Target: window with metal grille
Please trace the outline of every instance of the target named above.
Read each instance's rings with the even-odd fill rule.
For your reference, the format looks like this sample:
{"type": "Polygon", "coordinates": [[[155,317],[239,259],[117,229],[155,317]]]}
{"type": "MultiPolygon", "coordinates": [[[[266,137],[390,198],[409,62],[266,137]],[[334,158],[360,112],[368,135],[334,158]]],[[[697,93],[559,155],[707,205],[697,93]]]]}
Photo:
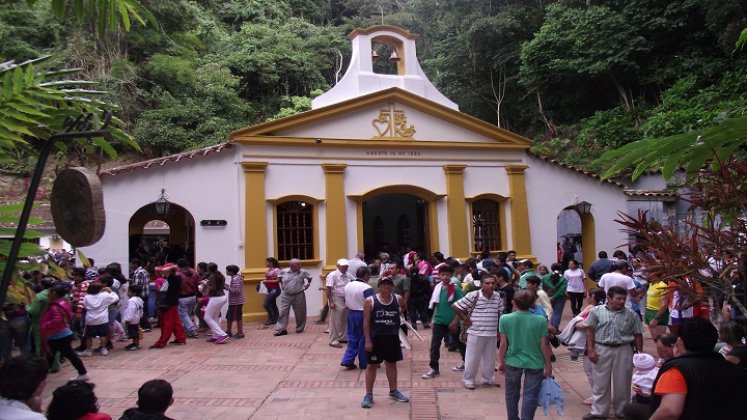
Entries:
{"type": "Polygon", "coordinates": [[[501,249],[501,242],[499,208],[499,203],[495,201],[486,199],[476,201],[472,204],[473,250],[477,252],[486,250],[492,251],[501,249]]]}
{"type": "Polygon", "coordinates": [[[280,260],[288,260],[295,258],[305,260],[314,258],[313,205],[300,201],[289,201],[276,206],[277,223],[276,227],[277,231],[277,249],[278,253],[277,258],[280,260]]]}

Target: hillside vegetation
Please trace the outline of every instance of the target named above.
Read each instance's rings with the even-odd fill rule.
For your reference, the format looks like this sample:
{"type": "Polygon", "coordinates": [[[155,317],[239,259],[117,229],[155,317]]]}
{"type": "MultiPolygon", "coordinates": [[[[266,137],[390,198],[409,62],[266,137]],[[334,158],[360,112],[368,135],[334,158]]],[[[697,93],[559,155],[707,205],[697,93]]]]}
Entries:
{"type": "MultiPolygon", "coordinates": [[[[118,116],[146,153],[137,159],[162,155],[221,142],[234,129],[306,110],[312,97],[330,88],[346,69],[351,50],[346,35],[354,28],[383,23],[400,26],[418,35],[419,59],[432,82],[467,113],[535,140],[534,151],[583,168],[600,171],[590,163],[603,152],[639,139],[665,136],[702,128],[747,111],[747,51],[734,50],[735,41],[747,23],[747,2],[740,0],[559,0],[555,1],[419,0],[142,0],[161,26],[140,26],[99,35],[95,22],[54,19],[48,1],[38,1],[30,8],[26,1],[0,1],[0,61],[26,59],[52,53],[49,67],[82,67],[82,77],[98,82],[120,108],[118,116]]],[[[34,159],[32,148],[1,170],[23,176],[31,170],[34,159]]]]}

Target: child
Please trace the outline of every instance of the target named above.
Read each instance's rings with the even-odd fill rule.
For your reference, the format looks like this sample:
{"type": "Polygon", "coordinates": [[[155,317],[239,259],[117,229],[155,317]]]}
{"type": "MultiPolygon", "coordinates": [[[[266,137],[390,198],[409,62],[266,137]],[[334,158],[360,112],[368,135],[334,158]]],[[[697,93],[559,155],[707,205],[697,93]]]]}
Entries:
{"type": "Polygon", "coordinates": [[[227,320],[227,334],[235,339],[241,339],[245,338],[243,331],[243,304],[245,303],[244,280],[243,276],[239,272],[238,266],[229,264],[226,268],[226,273],[230,278],[230,283],[228,289],[229,293],[228,300],[229,306],[226,318],[227,320]],[[237,327],[237,334],[232,335],[232,321],[236,321],[237,327]]]}
{"type": "Polygon", "coordinates": [[[143,310],[144,304],[141,298],[142,290],[142,286],[136,285],[131,285],[128,291],[128,305],[125,309],[124,315],[122,320],[125,324],[128,338],[133,340],[131,344],[125,346],[125,350],[130,351],[135,351],[140,349],[139,326],[140,321],[143,315],[143,310]]]}
{"type": "Polygon", "coordinates": [[[93,355],[91,351],[93,337],[100,337],[101,353],[102,356],[107,356],[109,352],[107,348],[107,338],[109,334],[109,320],[108,309],[109,305],[116,304],[119,300],[119,296],[108,287],[104,287],[102,283],[95,282],[90,284],[87,290],[87,294],[84,299],[84,306],[86,310],[86,350],[78,353],[79,356],[86,357],[90,357],[93,355]]]}
{"type": "Polygon", "coordinates": [[[656,361],[654,357],[645,353],[638,353],[633,356],[634,371],[632,380],[632,384],[637,386],[642,394],[650,395],[652,390],[653,384],[658,374],[659,369],[656,365],[656,361]]]}

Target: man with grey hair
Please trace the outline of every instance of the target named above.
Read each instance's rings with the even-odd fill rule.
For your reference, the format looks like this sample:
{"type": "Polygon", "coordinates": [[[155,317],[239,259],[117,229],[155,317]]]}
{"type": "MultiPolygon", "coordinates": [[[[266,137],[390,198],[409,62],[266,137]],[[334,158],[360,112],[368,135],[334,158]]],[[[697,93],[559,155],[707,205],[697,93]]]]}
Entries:
{"type": "Polygon", "coordinates": [[[358,251],[353,258],[349,260],[349,267],[348,272],[351,277],[355,278],[357,272],[360,267],[368,267],[367,263],[364,261],[365,255],[362,251],[358,251]]]}
{"type": "Polygon", "coordinates": [[[289,318],[290,309],[292,306],[296,319],[296,333],[301,333],[305,329],[306,319],[306,304],[305,291],[310,286],[312,278],[310,274],[306,271],[301,269],[301,261],[295,258],[290,261],[290,267],[281,271],[278,276],[281,292],[279,299],[280,303],[279,310],[279,316],[274,335],[277,336],[287,335],[287,329],[289,318]]]}
{"type": "Polygon", "coordinates": [[[329,315],[330,320],[329,329],[329,345],[338,348],[342,348],[341,342],[347,342],[347,337],[346,333],[347,325],[347,308],[345,305],[345,286],[355,279],[348,273],[349,265],[349,261],[345,259],[339,259],[336,264],[337,269],[329,273],[326,277],[326,293],[330,312],[329,315]]]}

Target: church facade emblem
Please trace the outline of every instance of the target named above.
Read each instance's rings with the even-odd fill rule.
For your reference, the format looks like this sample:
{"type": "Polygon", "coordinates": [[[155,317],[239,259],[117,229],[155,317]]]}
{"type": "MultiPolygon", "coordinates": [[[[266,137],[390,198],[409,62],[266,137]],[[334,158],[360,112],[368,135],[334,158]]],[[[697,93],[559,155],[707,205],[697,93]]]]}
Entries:
{"type": "Polygon", "coordinates": [[[395,103],[390,103],[385,107],[380,109],[380,114],[371,122],[377,133],[372,139],[397,139],[412,140],[415,129],[414,125],[407,125],[407,118],[404,110],[396,109],[395,103]]]}

